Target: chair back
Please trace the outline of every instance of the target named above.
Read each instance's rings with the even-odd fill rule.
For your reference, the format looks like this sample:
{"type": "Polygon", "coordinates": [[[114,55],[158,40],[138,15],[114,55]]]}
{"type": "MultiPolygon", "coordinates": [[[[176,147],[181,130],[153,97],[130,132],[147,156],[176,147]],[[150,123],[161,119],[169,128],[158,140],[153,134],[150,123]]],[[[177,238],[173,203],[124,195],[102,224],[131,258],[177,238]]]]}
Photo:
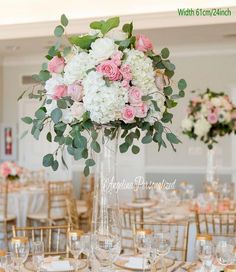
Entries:
{"type": "Polygon", "coordinates": [[[122,232],[122,247],[123,251],[130,251],[134,252],[134,246],[133,231],[134,225],[138,222],[142,222],[144,217],[143,210],[143,208],[133,208],[121,207],[120,210],[121,214],[122,232]]]}
{"type": "Polygon", "coordinates": [[[67,208],[66,199],[72,197],[72,182],[70,181],[51,181],[49,182],[48,183],[48,217],[49,219],[53,219],[59,217],[66,217],[67,212],[67,208]]]}
{"type": "Polygon", "coordinates": [[[83,200],[87,200],[89,194],[90,194],[94,191],[94,187],[95,183],[94,175],[89,175],[91,176],[85,177],[83,174],[81,177],[81,182],[80,199],[83,200]]]}
{"type": "MultiPolygon", "coordinates": [[[[154,222],[149,221],[151,222],[137,222],[134,226],[134,242],[135,240],[135,235],[138,229],[139,230],[151,230],[154,235],[156,234],[154,233],[168,232],[170,235],[171,248],[170,257],[181,261],[185,261],[187,260],[187,256],[189,228],[189,222],[185,221],[167,222],[152,221],[154,222]]],[[[136,244],[135,247],[136,249],[136,244]]]]}
{"type": "Polygon", "coordinates": [[[69,229],[70,231],[70,226],[68,225],[65,225],[61,226],[49,226],[27,227],[19,227],[13,226],[13,237],[24,236],[24,237],[28,237],[30,245],[34,242],[36,241],[40,241],[44,242],[45,256],[54,255],[62,255],[67,257],[69,256],[69,252],[67,244],[67,238],[69,229]]]}
{"type": "Polygon", "coordinates": [[[67,198],[66,201],[68,217],[69,224],[71,225],[72,229],[79,229],[79,218],[77,210],[77,206],[76,199],[74,198],[70,199],[72,198],[67,198]]]}
{"type": "Polygon", "coordinates": [[[209,234],[213,236],[214,237],[235,237],[236,235],[236,212],[231,212],[225,213],[227,212],[218,213],[220,212],[208,213],[204,213],[196,212],[196,216],[197,232],[200,234],[204,233],[205,234],[209,234]]]}
{"type": "Polygon", "coordinates": [[[136,202],[144,202],[150,199],[150,189],[145,187],[144,185],[134,182],[133,187],[133,201],[136,202]]]}

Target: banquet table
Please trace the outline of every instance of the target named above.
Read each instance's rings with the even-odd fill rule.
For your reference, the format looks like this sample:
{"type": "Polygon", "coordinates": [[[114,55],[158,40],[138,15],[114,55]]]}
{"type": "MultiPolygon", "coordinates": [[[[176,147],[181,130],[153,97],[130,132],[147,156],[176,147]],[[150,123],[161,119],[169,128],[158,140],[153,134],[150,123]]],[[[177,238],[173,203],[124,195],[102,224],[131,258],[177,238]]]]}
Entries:
{"type": "Polygon", "coordinates": [[[25,226],[26,224],[27,215],[30,214],[42,213],[46,213],[47,209],[47,191],[42,187],[35,187],[29,186],[31,187],[26,187],[18,188],[18,189],[14,191],[10,191],[8,195],[8,215],[13,215],[17,217],[17,225],[20,226],[25,226]]]}

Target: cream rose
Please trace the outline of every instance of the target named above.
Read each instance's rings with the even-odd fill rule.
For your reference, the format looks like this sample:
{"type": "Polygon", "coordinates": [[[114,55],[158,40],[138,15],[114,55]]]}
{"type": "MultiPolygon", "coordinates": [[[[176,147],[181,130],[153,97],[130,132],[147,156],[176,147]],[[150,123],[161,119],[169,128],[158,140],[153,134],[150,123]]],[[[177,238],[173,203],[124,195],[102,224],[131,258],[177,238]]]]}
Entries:
{"type": "Polygon", "coordinates": [[[200,138],[204,136],[206,136],[209,131],[211,127],[211,126],[208,121],[204,118],[202,118],[198,120],[194,125],[194,133],[200,138]]]}
{"type": "Polygon", "coordinates": [[[108,38],[104,37],[106,38],[99,38],[94,42],[91,45],[90,55],[96,60],[99,62],[102,61],[106,60],[112,56],[117,49],[117,46],[112,39],[108,38]]]}
{"type": "Polygon", "coordinates": [[[181,126],[182,126],[183,130],[188,131],[190,131],[191,130],[193,126],[193,122],[190,118],[186,117],[187,118],[183,119],[181,126]]]}

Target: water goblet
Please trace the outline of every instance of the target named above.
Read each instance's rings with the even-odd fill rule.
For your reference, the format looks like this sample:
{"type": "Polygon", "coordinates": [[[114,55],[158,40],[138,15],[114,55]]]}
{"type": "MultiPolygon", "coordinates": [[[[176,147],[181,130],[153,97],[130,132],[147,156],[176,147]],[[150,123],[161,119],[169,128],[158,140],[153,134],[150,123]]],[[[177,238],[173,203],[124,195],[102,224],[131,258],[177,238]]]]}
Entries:
{"type": "Polygon", "coordinates": [[[12,258],[17,268],[17,271],[21,271],[21,267],[28,257],[29,253],[29,242],[27,237],[13,237],[11,240],[10,249],[11,247],[12,258]]]}
{"type": "Polygon", "coordinates": [[[68,246],[71,253],[72,254],[75,261],[75,271],[79,270],[78,269],[79,264],[78,261],[79,257],[83,250],[83,244],[81,240],[82,234],[83,236],[83,231],[79,230],[74,230],[76,231],[69,231],[68,236],[68,246]]]}
{"type": "Polygon", "coordinates": [[[135,244],[138,250],[142,255],[143,259],[142,268],[143,271],[145,271],[145,263],[148,256],[149,258],[151,251],[151,239],[153,232],[152,230],[148,229],[140,229],[142,230],[137,230],[135,236],[135,244]]]}
{"type": "Polygon", "coordinates": [[[212,267],[212,263],[214,252],[213,252],[214,250],[212,241],[212,237],[211,235],[203,234],[198,234],[196,240],[196,252],[198,256],[202,263],[201,270],[202,271],[211,271],[212,267]]]}
{"type": "Polygon", "coordinates": [[[233,244],[228,243],[228,241],[224,240],[217,242],[216,251],[216,258],[219,264],[223,266],[227,266],[233,263],[234,261],[234,248],[233,244]]]}
{"type": "Polygon", "coordinates": [[[156,233],[154,234],[153,245],[156,251],[156,255],[160,257],[161,267],[161,271],[166,271],[166,266],[164,257],[170,252],[171,248],[171,242],[170,233],[168,232],[159,232],[161,233],[156,233]]]}
{"type": "Polygon", "coordinates": [[[44,260],[44,245],[43,241],[34,241],[36,242],[32,242],[32,258],[33,264],[36,269],[37,272],[40,272],[41,265],[43,264],[44,260]]]}

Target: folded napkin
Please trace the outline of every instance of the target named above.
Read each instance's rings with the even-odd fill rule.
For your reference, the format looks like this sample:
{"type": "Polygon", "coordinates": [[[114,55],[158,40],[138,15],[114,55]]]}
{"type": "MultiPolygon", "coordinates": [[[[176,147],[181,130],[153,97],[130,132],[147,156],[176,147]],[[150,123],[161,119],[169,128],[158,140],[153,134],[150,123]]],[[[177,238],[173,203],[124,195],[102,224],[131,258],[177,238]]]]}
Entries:
{"type": "MultiPolygon", "coordinates": [[[[134,269],[138,269],[142,270],[143,266],[143,258],[141,257],[125,257],[127,258],[122,258],[124,261],[124,259],[128,261],[127,262],[125,265],[125,267],[134,269]]],[[[148,264],[147,265],[147,260],[145,260],[145,270],[149,268],[150,268],[148,264]]]]}
{"type": "Polygon", "coordinates": [[[56,272],[54,271],[58,272],[71,271],[74,269],[73,266],[71,266],[70,262],[66,260],[62,261],[54,261],[49,263],[49,262],[43,264],[42,267],[45,270],[49,272],[56,272]]]}

